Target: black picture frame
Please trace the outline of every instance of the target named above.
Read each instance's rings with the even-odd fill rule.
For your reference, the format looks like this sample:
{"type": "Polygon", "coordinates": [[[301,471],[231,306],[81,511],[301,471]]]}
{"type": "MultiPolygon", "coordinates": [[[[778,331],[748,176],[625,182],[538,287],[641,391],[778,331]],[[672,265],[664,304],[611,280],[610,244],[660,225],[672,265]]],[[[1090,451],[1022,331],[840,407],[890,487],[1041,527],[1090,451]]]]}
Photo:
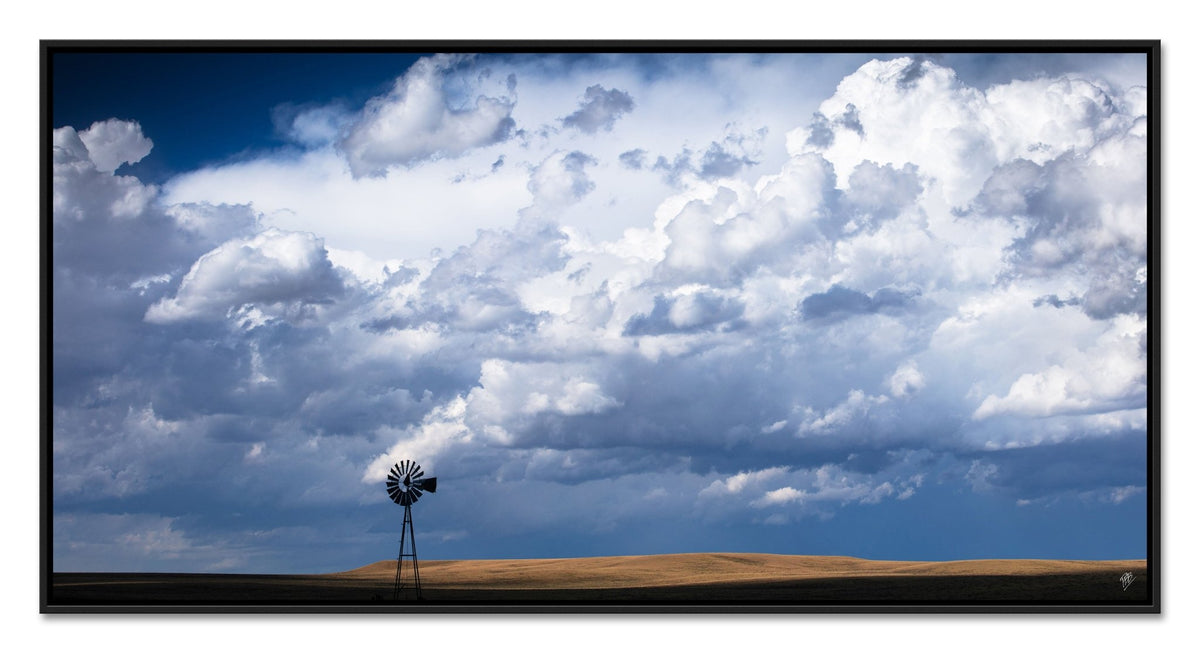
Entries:
{"type": "Polygon", "coordinates": [[[365,41],[46,41],[41,41],[41,175],[40,352],[41,436],[40,611],[49,613],[661,613],[1161,613],[1162,562],[1161,557],[1161,284],[1161,45],[1155,40],[985,41],[689,41],[365,41]],[[233,592],[218,600],[188,598],[131,600],[130,593],[80,600],[62,589],[63,571],[54,569],[54,314],[53,310],[55,242],[53,209],[54,169],[53,121],[55,58],[56,54],[250,53],[382,53],[572,54],[618,53],[629,54],[696,53],[727,54],[826,53],[1013,54],[1141,54],[1146,56],[1147,102],[1147,213],[1146,457],[1148,462],[1145,496],[1147,520],[1144,586],[1144,600],[1063,600],[1053,596],[1030,600],[945,599],[934,594],[922,599],[858,599],[837,601],[792,599],[709,600],[699,594],[689,599],[472,600],[431,600],[397,603],[370,599],[329,601],[309,597],[296,600],[238,599],[233,592]]]}

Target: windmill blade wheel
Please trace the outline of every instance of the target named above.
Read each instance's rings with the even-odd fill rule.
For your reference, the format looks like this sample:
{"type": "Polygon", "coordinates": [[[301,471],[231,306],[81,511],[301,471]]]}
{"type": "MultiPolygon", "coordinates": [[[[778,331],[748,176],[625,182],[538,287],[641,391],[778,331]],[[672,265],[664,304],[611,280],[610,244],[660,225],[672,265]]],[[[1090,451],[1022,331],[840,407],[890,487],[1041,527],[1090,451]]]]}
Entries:
{"type": "Polygon", "coordinates": [[[425,473],[418,464],[410,460],[405,460],[393,465],[389,470],[385,483],[385,487],[389,497],[394,503],[404,506],[410,506],[418,500],[424,492],[435,493],[437,486],[437,477],[425,477],[425,473]]]}

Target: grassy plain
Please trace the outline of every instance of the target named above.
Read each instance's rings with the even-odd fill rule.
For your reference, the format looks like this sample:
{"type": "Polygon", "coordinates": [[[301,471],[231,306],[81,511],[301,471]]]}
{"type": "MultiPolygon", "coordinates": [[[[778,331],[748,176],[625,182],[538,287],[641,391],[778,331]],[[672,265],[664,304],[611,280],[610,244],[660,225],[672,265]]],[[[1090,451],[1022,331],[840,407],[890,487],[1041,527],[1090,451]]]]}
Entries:
{"type": "MultiPolygon", "coordinates": [[[[848,557],[721,553],[694,554],[548,559],[420,561],[422,601],[425,605],[547,604],[797,604],[887,604],[998,603],[1067,604],[1146,602],[1148,595],[1146,560],[1090,561],[1054,560],[972,560],[937,562],[879,561],[848,557]]],[[[50,601],[51,605],[390,605],[396,561],[383,561],[345,572],[317,575],[53,573],[50,601]]],[[[417,599],[410,590],[402,595],[401,603],[413,603],[417,599]]]]}

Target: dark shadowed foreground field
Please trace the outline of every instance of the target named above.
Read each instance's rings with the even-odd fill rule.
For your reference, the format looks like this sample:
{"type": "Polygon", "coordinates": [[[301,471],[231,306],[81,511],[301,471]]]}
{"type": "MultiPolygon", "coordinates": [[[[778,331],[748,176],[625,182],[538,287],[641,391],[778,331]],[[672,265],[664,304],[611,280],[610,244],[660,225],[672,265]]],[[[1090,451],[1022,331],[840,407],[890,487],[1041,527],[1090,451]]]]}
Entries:
{"type": "MultiPolygon", "coordinates": [[[[845,557],[750,554],[680,554],[676,555],[515,560],[421,561],[422,606],[454,605],[721,604],[739,605],[894,604],[1137,604],[1149,601],[1146,561],[978,560],[943,562],[877,561],[845,557]]],[[[395,606],[391,599],[396,562],[384,561],[346,572],[322,575],[278,575],[54,573],[48,603],[52,606],[217,606],[266,605],[395,606]]],[[[399,601],[407,606],[417,602],[410,592],[399,601]]]]}

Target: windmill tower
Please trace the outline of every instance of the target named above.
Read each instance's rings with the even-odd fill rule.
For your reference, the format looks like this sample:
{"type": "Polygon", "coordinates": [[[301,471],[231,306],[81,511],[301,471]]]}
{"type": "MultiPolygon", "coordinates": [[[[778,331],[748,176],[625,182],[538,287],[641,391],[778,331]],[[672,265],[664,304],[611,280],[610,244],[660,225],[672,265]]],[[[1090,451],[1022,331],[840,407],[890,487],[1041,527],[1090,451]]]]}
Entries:
{"type": "Polygon", "coordinates": [[[412,461],[406,460],[393,466],[387,477],[386,486],[389,497],[397,504],[404,506],[404,513],[393,595],[393,600],[398,600],[404,585],[403,570],[405,558],[410,558],[413,574],[413,585],[417,599],[422,599],[419,570],[412,518],[412,506],[424,492],[436,492],[437,479],[433,477],[425,478],[420,466],[412,461]],[[405,552],[405,538],[407,534],[410,553],[405,552]]]}

